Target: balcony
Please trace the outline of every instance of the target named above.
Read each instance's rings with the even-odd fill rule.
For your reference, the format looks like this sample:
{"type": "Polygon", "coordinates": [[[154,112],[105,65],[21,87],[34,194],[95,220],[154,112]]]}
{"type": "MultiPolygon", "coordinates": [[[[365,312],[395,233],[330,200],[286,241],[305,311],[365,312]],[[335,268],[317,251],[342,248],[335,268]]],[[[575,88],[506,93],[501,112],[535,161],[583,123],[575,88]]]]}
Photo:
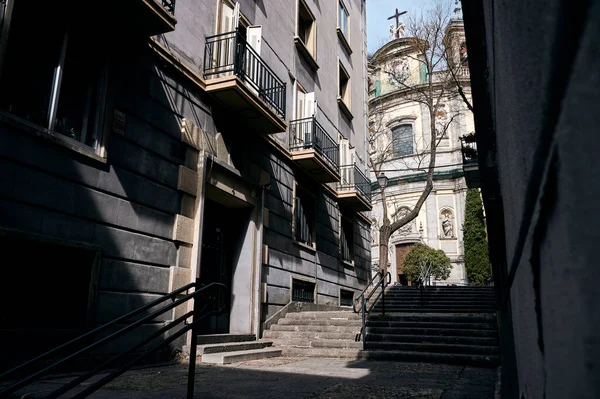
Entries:
{"type": "Polygon", "coordinates": [[[477,144],[475,140],[475,134],[471,133],[460,138],[463,163],[463,170],[465,177],[466,183],[469,188],[477,188],[481,187],[478,159],[477,144]]]}
{"type": "Polygon", "coordinates": [[[338,186],[337,193],[338,201],[354,211],[369,211],[372,209],[371,200],[371,183],[368,178],[364,175],[356,165],[347,165],[340,167],[341,180],[338,186]]]}
{"type": "Polygon", "coordinates": [[[302,119],[291,121],[289,130],[290,134],[289,141],[292,160],[294,161],[305,170],[316,180],[322,183],[337,182],[340,180],[339,164],[339,144],[328,134],[315,117],[310,117],[302,119]]]}
{"type": "Polygon", "coordinates": [[[173,31],[177,22],[175,15],[175,6],[176,0],[121,0],[117,2],[116,0],[110,0],[102,4],[102,8],[97,9],[93,14],[93,18],[116,27],[128,27],[128,29],[135,27],[135,32],[141,32],[147,37],[173,31]]]}
{"type": "Polygon", "coordinates": [[[225,122],[245,129],[249,128],[257,133],[268,134],[283,132],[288,128],[285,120],[286,98],[286,85],[273,71],[238,31],[233,31],[208,37],[206,41],[204,56],[204,76],[206,80],[206,91],[211,94],[226,107],[226,115],[225,122]]]}

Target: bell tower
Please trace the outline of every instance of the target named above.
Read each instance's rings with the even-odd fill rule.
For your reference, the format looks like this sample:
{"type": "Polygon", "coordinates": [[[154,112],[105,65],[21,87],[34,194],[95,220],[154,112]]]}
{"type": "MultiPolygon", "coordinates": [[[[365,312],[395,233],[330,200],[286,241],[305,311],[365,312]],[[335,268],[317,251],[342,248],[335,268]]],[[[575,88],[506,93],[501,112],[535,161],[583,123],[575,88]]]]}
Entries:
{"type": "Polygon", "coordinates": [[[456,68],[467,65],[467,51],[464,27],[462,16],[462,12],[459,1],[455,0],[455,4],[454,15],[447,27],[444,39],[446,47],[449,66],[451,68],[456,68]]]}

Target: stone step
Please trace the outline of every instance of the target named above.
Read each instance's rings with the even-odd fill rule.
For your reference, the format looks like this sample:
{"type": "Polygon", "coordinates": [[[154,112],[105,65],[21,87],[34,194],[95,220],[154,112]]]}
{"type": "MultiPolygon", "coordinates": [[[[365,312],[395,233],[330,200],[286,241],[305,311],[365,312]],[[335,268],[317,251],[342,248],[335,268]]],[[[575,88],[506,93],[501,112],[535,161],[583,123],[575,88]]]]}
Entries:
{"type": "Polygon", "coordinates": [[[374,350],[368,350],[359,352],[360,359],[371,360],[394,361],[407,361],[433,363],[442,363],[466,365],[474,365],[492,367],[498,366],[500,362],[500,355],[455,354],[422,352],[400,351],[374,350]]]}
{"type": "Polygon", "coordinates": [[[293,319],[283,318],[278,321],[278,325],[292,325],[299,326],[303,325],[326,326],[358,326],[360,327],[362,323],[360,319],[354,319],[350,320],[346,319],[293,319]]]}
{"type": "Polygon", "coordinates": [[[267,330],[264,334],[264,338],[273,339],[328,339],[355,340],[357,333],[316,332],[285,331],[279,331],[267,330]]]}
{"type": "Polygon", "coordinates": [[[416,343],[444,343],[451,344],[472,345],[493,346],[497,346],[499,342],[497,337],[483,337],[461,336],[422,335],[422,334],[405,335],[399,334],[368,334],[367,339],[369,343],[374,342],[393,342],[416,343]]]}
{"type": "Polygon", "coordinates": [[[240,342],[255,341],[256,339],[255,334],[210,334],[206,335],[197,335],[197,345],[212,344],[226,343],[235,342],[240,342]]]}
{"type": "Polygon", "coordinates": [[[413,292],[454,292],[477,293],[495,293],[495,290],[493,288],[485,287],[451,287],[443,286],[427,285],[422,288],[411,287],[401,286],[389,286],[386,288],[386,292],[404,293],[413,292]]]}
{"type": "Polygon", "coordinates": [[[319,348],[347,348],[362,349],[362,343],[354,340],[342,340],[320,339],[273,339],[273,344],[280,348],[287,347],[310,348],[310,347],[319,348]]]}
{"type": "Polygon", "coordinates": [[[461,296],[453,297],[442,297],[434,295],[428,296],[411,296],[403,297],[393,296],[386,295],[385,299],[387,304],[388,301],[392,302],[409,301],[448,301],[464,303],[464,302],[471,303],[476,303],[481,302],[486,303],[495,302],[495,299],[491,298],[466,298],[461,296]]]}
{"type": "Polygon", "coordinates": [[[321,312],[317,311],[309,311],[307,312],[298,312],[288,313],[285,318],[288,319],[316,319],[321,320],[325,319],[338,320],[360,320],[360,315],[351,311],[325,311],[321,312]]]}
{"type": "Polygon", "coordinates": [[[456,323],[448,322],[415,321],[367,321],[366,326],[371,327],[405,328],[446,328],[450,329],[455,328],[471,329],[486,330],[493,330],[497,329],[497,325],[494,323],[474,323],[460,322],[456,323]]]}
{"type": "MultiPolygon", "coordinates": [[[[459,309],[464,309],[466,310],[471,309],[474,311],[480,309],[484,309],[495,308],[495,303],[475,303],[477,304],[469,303],[452,302],[430,301],[422,301],[424,302],[415,301],[391,302],[385,301],[385,308],[404,307],[438,307],[440,308],[455,307],[459,309]]],[[[383,303],[379,303],[375,305],[374,309],[378,309],[383,307],[383,303]]]]}
{"type": "Polygon", "coordinates": [[[447,299],[451,298],[474,299],[485,299],[491,301],[496,299],[496,295],[480,294],[447,294],[436,292],[425,293],[421,294],[417,292],[413,293],[405,294],[395,294],[387,292],[385,294],[385,298],[443,298],[447,299]]]}
{"type": "Polygon", "coordinates": [[[478,337],[497,337],[497,330],[491,330],[463,329],[458,328],[454,329],[438,328],[389,328],[367,327],[367,334],[397,335],[431,335],[452,336],[459,337],[457,336],[478,337]]]}
{"type": "MultiPolygon", "coordinates": [[[[262,340],[260,341],[237,342],[233,342],[214,344],[206,344],[197,346],[197,355],[201,355],[206,354],[248,350],[257,349],[261,349],[272,346],[272,341],[266,341],[262,340]]],[[[189,355],[190,346],[186,344],[183,348],[184,354],[189,355]]]]}
{"type": "Polygon", "coordinates": [[[401,321],[424,321],[447,322],[457,323],[458,322],[471,322],[496,323],[497,319],[495,315],[491,315],[488,313],[396,313],[383,316],[379,314],[368,314],[368,321],[388,321],[392,322],[401,321]]]}
{"type": "Polygon", "coordinates": [[[359,359],[361,351],[363,350],[355,348],[344,349],[336,348],[309,348],[287,347],[282,347],[282,356],[297,357],[332,358],[359,359]]]}
{"type": "MultiPolygon", "coordinates": [[[[475,311],[482,308],[494,308],[496,304],[472,303],[464,303],[442,302],[438,302],[440,301],[430,303],[424,302],[404,302],[390,303],[386,301],[385,306],[386,308],[405,307],[409,308],[416,307],[429,307],[445,309],[446,308],[454,308],[475,311]]],[[[374,308],[381,308],[383,305],[381,301],[379,301],[374,308]]]]}
{"type": "MultiPolygon", "coordinates": [[[[443,312],[451,313],[460,313],[463,309],[453,307],[449,308],[443,308],[435,307],[436,308],[429,307],[413,307],[415,308],[407,307],[403,307],[389,308],[386,306],[385,313],[399,313],[416,312],[421,313],[425,312],[440,313],[445,313],[443,312]]],[[[483,313],[495,313],[495,309],[476,309],[475,311],[483,313]]],[[[382,312],[382,309],[374,309],[373,312],[382,312]]]]}
{"type": "Polygon", "coordinates": [[[281,356],[282,350],[278,348],[265,348],[263,349],[257,349],[228,352],[204,354],[201,361],[204,363],[221,364],[229,364],[244,361],[263,359],[281,356]]]}
{"type": "Polygon", "coordinates": [[[366,349],[371,350],[409,351],[435,353],[469,354],[488,355],[499,355],[499,350],[498,346],[462,345],[464,344],[429,343],[417,343],[395,342],[372,342],[367,339],[366,345],[366,349]]]}
{"type": "Polygon", "coordinates": [[[412,291],[392,291],[386,290],[386,296],[400,296],[398,297],[407,296],[436,296],[459,297],[476,297],[495,298],[495,293],[491,292],[455,292],[433,291],[428,290],[422,291],[410,290],[412,291]]]}
{"type": "Polygon", "coordinates": [[[271,331],[298,331],[305,332],[303,331],[316,332],[329,332],[352,333],[357,333],[361,329],[361,324],[354,326],[345,326],[313,325],[282,325],[276,324],[271,326],[271,331]]]}

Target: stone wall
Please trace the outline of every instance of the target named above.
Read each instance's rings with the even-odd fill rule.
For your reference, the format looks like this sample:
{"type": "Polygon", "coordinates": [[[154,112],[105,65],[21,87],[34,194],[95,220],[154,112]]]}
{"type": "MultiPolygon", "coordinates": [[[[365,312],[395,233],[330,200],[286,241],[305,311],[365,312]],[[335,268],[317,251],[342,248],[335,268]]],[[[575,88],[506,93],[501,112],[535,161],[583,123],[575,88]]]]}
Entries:
{"type": "Polygon", "coordinates": [[[600,76],[597,68],[590,68],[597,58],[600,10],[600,1],[578,3],[555,0],[542,5],[524,2],[514,3],[509,10],[497,2],[463,3],[475,108],[480,171],[495,284],[497,289],[503,360],[502,381],[503,397],[535,398],[598,397],[600,346],[597,339],[600,320],[597,316],[598,291],[594,284],[600,275],[596,259],[597,225],[600,220],[598,174],[599,167],[596,112],[600,101],[596,87],[600,76]]]}

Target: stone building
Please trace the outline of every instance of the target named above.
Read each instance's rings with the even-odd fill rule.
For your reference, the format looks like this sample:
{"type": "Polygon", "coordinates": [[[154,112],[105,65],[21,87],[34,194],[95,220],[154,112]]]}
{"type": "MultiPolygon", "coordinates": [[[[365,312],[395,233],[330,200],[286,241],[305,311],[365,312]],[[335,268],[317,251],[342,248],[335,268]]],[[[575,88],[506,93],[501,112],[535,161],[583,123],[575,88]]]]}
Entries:
{"type": "Polygon", "coordinates": [[[600,166],[597,113],[600,106],[600,70],[596,66],[600,37],[600,1],[595,0],[583,3],[560,0],[546,1],[542,7],[531,2],[513,2],[510,7],[490,0],[478,2],[463,1],[465,28],[468,45],[477,132],[476,152],[465,166],[465,172],[476,176],[484,201],[492,269],[497,298],[502,356],[501,398],[600,398],[600,345],[597,334],[600,328],[597,305],[600,301],[599,291],[594,282],[600,278],[600,269],[597,264],[600,186],[598,176],[600,166]]]}
{"type": "MultiPolygon", "coordinates": [[[[420,54],[415,43],[415,38],[405,37],[403,28],[400,34],[377,50],[368,61],[370,89],[369,99],[371,143],[371,155],[376,173],[382,171],[390,180],[385,190],[389,217],[394,220],[403,216],[414,207],[425,186],[430,144],[430,112],[415,95],[416,89],[428,87],[427,70],[419,59],[420,54]]],[[[464,254],[462,228],[467,187],[463,176],[461,147],[459,138],[474,131],[473,118],[464,101],[457,95],[454,89],[443,93],[440,105],[435,116],[439,140],[437,148],[433,190],[422,207],[417,218],[394,233],[390,239],[388,260],[393,282],[409,283],[402,271],[402,263],[414,243],[422,242],[436,249],[441,249],[451,258],[452,270],[448,279],[438,284],[468,284],[464,263],[464,254]]],[[[454,70],[467,98],[470,98],[470,91],[463,23],[459,16],[453,16],[445,31],[446,48],[450,53],[447,61],[454,70]]],[[[373,208],[372,249],[374,264],[379,260],[379,229],[383,216],[378,184],[374,182],[373,208]]],[[[449,81],[444,70],[434,72],[432,79],[434,93],[438,93],[439,85],[449,81]]]]}
{"type": "Polygon", "coordinates": [[[0,4],[0,245],[4,257],[0,290],[0,330],[34,343],[41,333],[49,345],[97,324],[103,323],[199,278],[201,283],[222,282],[229,288],[227,313],[207,319],[202,331],[209,333],[261,333],[261,323],[292,300],[339,306],[365,285],[370,269],[370,221],[362,212],[370,210],[370,184],[366,178],[366,71],[365,0],[316,1],[312,0],[242,2],[195,0],[149,0],[87,4],[71,1],[9,0],[0,4]]]}

